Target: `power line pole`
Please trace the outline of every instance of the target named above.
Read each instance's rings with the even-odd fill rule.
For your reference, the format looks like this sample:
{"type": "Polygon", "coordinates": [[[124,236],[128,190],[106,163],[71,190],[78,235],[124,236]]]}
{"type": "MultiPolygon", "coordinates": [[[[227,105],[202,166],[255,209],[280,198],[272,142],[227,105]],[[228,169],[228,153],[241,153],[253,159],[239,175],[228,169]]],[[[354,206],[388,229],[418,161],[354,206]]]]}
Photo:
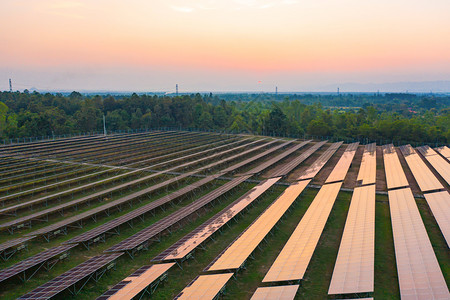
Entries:
{"type": "Polygon", "coordinates": [[[10,92],[12,92],[12,81],[10,78],[9,81],[10,92]]]}
{"type": "Polygon", "coordinates": [[[340,90],[338,86],[337,90],[337,94],[339,97],[340,93],[340,90]]]}
{"type": "Polygon", "coordinates": [[[178,96],[178,84],[176,84],[176,96],[178,96]]]}
{"type": "Polygon", "coordinates": [[[106,127],[105,116],[103,113],[103,118],[104,132],[104,136],[108,135],[107,134],[106,127]]]}
{"type": "Polygon", "coordinates": [[[277,98],[278,95],[278,88],[276,85],[275,94],[277,98]]]}

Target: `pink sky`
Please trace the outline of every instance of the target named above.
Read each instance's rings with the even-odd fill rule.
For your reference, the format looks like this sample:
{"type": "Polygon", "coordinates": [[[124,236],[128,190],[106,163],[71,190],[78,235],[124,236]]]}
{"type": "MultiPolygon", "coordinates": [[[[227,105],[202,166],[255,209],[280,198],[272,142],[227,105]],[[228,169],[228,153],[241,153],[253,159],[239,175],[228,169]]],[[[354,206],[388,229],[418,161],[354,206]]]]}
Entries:
{"type": "Polygon", "coordinates": [[[186,90],[272,90],[275,85],[286,91],[313,90],[316,86],[349,82],[376,82],[450,80],[450,1],[396,0],[363,1],[357,0],[142,0],[119,1],[115,0],[16,0],[2,2],[0,13],[2,42],[0,46],[0,89],[7,89],[7,78],[12,78],[17,89],[36,87],[40,89],[102,89],[148,91],[171,90],[176,82],[186,90]]]}

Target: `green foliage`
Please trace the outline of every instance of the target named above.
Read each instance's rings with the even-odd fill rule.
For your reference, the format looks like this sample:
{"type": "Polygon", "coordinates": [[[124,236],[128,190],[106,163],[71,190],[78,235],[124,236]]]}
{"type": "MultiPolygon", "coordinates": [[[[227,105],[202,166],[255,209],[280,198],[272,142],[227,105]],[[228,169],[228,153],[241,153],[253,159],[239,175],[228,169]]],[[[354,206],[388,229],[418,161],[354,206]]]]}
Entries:
{"type": "Polygon", "coordinates": [[[422,143],[450,143],[450,96],[422,96],[406,94],[369,95],[365,94],[347,95],[288,95],[282,99],[270,94],[226,94],[218,96],[208,95],[157,96],[131,94],[131,96],[85,96],[75,91],[65,97],[60,94],[18,93],[1,92],[0,97],[0,138],[8,138],[102,131],[102,115],[106,116],[107,131],[165,127],[197,128],[258,134],[301,137],[305,134],[346,140],[361,139],[383,143],[389,142],[422,143]]]}

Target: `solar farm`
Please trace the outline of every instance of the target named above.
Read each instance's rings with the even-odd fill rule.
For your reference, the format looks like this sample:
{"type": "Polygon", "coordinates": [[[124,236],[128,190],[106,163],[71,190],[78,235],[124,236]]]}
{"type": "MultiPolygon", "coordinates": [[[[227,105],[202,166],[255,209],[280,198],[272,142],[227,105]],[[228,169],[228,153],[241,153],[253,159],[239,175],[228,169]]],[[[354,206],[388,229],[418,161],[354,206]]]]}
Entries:
{"type": "Polygon", "coordinates": [[[0,146],[0,299],[218,299],[449,299],[450,269],[450,149],[444,146],[439,148],[349,143],[205,132],[160,130],[125,134],[82,136],[49,141],[0,146]]]}

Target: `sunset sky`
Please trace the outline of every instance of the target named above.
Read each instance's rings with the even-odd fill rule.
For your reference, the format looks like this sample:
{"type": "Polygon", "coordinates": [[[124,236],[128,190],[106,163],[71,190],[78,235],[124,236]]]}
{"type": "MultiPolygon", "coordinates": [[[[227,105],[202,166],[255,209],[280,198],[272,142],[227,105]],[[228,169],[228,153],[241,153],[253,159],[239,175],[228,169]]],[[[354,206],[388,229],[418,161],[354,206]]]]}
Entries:
{"type": "Polygon", "coordinates": [[[12,78],[15,89],[32,88],[57,90],[171,91],[178,82],[181,91],[272,91],[276,85],[280,91],[312,91],[324,86],[350,82],[363,83],[382,83],[386,82],[450,80],[450,0],[379,0],[375,1],[345,0],[133,0],[126,1],[110,0],[17,0],[11,1],[1,0],[0,8],[0,90],[8,89],[8,79],[12,78]]]}

